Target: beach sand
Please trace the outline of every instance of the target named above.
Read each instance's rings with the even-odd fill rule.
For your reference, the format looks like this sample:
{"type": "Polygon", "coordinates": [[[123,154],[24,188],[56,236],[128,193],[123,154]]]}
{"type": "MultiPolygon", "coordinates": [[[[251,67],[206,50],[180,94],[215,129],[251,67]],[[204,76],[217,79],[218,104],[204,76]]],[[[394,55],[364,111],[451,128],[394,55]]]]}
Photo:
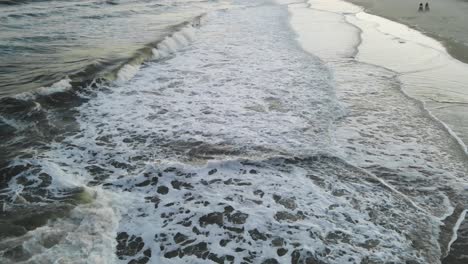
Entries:
{"type": "Polygon", "coordinates": [[[350,0],[348,1],[363,7],[367,12],[399,22],[416,29],[442,42],[452,56],[457,59],[468,64],[468,31],[465,29],[468,24],[468,18],[466,15],[468,12],[468,1],[450,0],[415,1],[393,0],[350,0]],[[430,4],[430,12],[417,12],[419,2],[430,4]]]}

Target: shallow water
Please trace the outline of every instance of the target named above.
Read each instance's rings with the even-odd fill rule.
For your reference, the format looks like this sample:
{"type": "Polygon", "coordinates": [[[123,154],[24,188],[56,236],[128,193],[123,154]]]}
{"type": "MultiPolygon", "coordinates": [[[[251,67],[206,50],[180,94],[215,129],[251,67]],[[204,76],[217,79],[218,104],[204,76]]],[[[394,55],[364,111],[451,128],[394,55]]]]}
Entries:
{"type": "MultiPolygon", "coordinates": [[[[304,48],[322,58],[333,70],[337,83],[337,96],[353,111],[344,120],[345,126],[337,130],[339,135],[347,139],[338,145],[346,146],[347,160],[353,160],[362,167],[369,169],[391,186],[411,197],[411,200],[427,199],[424,204],[430,200],[442,204],[443,199],[432,196],[436,184],[432,184],[442,179],[440,173],[433,174],[425,170],[433,167],[427,163],[434,161],[433,150],[414,151],[419,147],[407,145],[416,142],[427,146],[441,143],[443,138],[448,141],[439,146],[450,146],[452,153],[460,158],[461,164],[466,164],[464,145],[458,145],[456,141],[449,142],[451,137],[449,133],[437,135],[430,129],[431,125],[437,131],[444,126],[437,126],[432,116],[425,114],[428,105],[419,104],[419,111],[408,107],[412,104],[417,107],[418,102],[410,99],[400,89],[407,91],[413,96],[410,85],[401,80],[400,74],[364,62],[368,61],[397,70],[396,65],[401,65],[410,69],[416,65],[399,64],[399,49],[395,52],[390,48],[380,55],[368,51],[390,46],[394,35],[387,36],[389,40],[372,43],[375,37],[367,37],[375,28],[379,28],[379,34],[388,35],[382,28],[388,27],[387,22],[370,23],[368,27],[357,22],[361,17],[361,9],[343,2],[311,1],[309,7],[305,8],[299,5],[293,8],[292,26],[299,32],[299,40],[304,48]],[[333,40],[333,34],[346,36],[347,42],[338,48],[333,45],[315,45],[317,37],[325,42],[333,40]],[[425,176],[419,177],[412,173],[413,169],[419,170],[425,176]],[[408,166],[408,170],[401,175],[403,166],[408,166]],[[327,27],[322,26],[321,21],[327,21],[327,27]],[[357,141],[352,137],[365,137],[357,141]],[[353,34],[360,35],[360,38],[353,37],[353,34]],[[426,182],[423,178],[432,179],[426,182]],[[428,154],[433,157],[423,157],[428,154]],[[416,115],[410,114],[420,112],[416,115]]],[[[442,228],[439,239],[441,259],[446,255],[447,244],[452,245],[453,249],[444,263],[463,263],[464,253],[461,249],[466,242],[464,223],[458,233],[459,239],[455,242],[458,226],[457,222],[463,220],[465,206],[460,204],[454,207],[453,214],[444,219],[447,228],[442,228]]],[[[457,181],[465,182],[466,173],[460,173],[457,181]]],[[[415,37],[404,39],[408,41],[414,41],[419,39],[415,37]]],[[[464,197],[465,192],[462,188],[457,192],[464,197]]],[[[447,195],[453,199],[455,193],[450,191],[447,195]]],[[[443,164],[451,164],[450,160],[444,161],[438,160],[443,164]]],[[[425,236],[420,234],[412,239],[420,239],[425,236]]],[[[391,32],[404,33],[405,29],[391,32]]],[[[434,259],[428,263],[439,262],[434,259]]],[[[420,100],[425,98],[415,97],[420,100]]]]}
{"type": "MultiPolygon", "coordinates": [[[[460,208],[464,208],[467,166],[466,157],[457,141],[427,113],[419,102],[404,95],[395,71],[354,60],[360,40],[358,29],[345,21],[343,14],[315,10],[304,4],[277,4],[269,2],[234,1],[235,7],[206,13],[196,27],[187,24],[152,50],[152,59],[140,66],[128,65],[119,73],[132,77],[67,92],[12,100],[12,104],[22,102],[32,109],[53,128],[49,136],[30,139],[19,154],[6,155],[1,188],[3,207],[0,224],[9,227],[9,233],[1,232],[0,255],[2,263],[88,263],[368,263],[383,262],[438,263],[452,238],[460,208]],[[342,45],[322,45],[335,42],[332,32],[343,32],[342,45]],[[50,104],[66,102],[59,108],[50,104]],[[32,221],[39,217],[50,222],[32,221]]],[[[7,127],[26,134],[29,115],[11,115],[7,127]]],[[[5,134],[12,149],[26,139],[5,134]]],[[[48,132],[42,126],[35,131],[48,132]]]]}

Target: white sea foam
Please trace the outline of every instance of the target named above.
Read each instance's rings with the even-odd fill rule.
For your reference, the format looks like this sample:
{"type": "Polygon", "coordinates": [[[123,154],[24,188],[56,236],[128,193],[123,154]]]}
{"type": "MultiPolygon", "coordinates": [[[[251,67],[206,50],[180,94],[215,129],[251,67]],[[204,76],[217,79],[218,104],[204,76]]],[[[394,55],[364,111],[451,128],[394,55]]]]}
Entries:
{"type": "MultiPolygon", "coordinates": [[[[157,47],[152,49],[152,60],[158,60],[166,57],[177,52],[179,50],[185,47],[192,41],[194,33],[193,27],[190,25],[184,27],[180,30],[165,38],[159,43],[158,42],[157,47]]],[[[142,65],[136,64],[126,64],[118,71],[116,81],[118,83],[126,82],[132,79],[140,69],[142,65]]]]}
{"type": "Polygon", "coordinates": [[[139,70],[141,66],[139,65],[125,64],[118,72],[116,82],[121,83],[121,82],[125,82],[131,80],[139,70]]]}
{"type": "Polygon", "coordinates": [[[458,218],[456,223],[452,230],[453,232],[451,239],[447,247],[449,251],[452,245],[457,239],[457,233],[461,225],[464,220],[468,210],[464,209],[458,218]]]}
{"type": "Polygon", "coordinates": [[[41,87],[33,91],[29,92],[25,92],[15,95],[14,98],[21,100],[32,100],[36,98],[38,96],[45,96],[60,92],[65,92],[71,89],[72,88],[71,81],[68,77],[65,78],[55,83],[48,87],[41,87]]]}

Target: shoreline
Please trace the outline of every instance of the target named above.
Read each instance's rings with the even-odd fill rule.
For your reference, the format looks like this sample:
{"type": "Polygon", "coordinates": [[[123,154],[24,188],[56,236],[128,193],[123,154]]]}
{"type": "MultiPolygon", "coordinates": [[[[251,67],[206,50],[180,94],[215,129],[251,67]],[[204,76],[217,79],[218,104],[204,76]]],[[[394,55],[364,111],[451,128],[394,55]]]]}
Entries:
{"type": "MultiPolygon", "coordinates": [[[[421,103],[422,107],[435,122],[440,124],[442,129],[449,133],[460,146],[464,153],[468,158],[468,127],[457,131],[459,123],[449,122],[448,118],[443,118],[438,112],[440,105],[449,104],[465,106],[468,111],[468,88],[466,94],[462,94],[456,89],[465,89],[464,84],[460,80],[468,82],[468,78],[460,75],[450,76],[450,70],[457,69],[459,73],[464,74],[461,70],[468,70],[468,64],[463,63],[450,55],[443,44],[436,39],[430,37],[423,33],[404,24],[376,15],[368,13],[361,7],[347,0],[338,0],[325,4],[320,0],[305,1],[308,8],[319,11],[332,13],[343,17],[344,22],[358,31],[358,37],[354,39],[348,35],[346,41],[351,41],[348,48],[353,50],[343,51],[345,45],[339,41],[330,49],[330,43],[326,43],[326,48],[314,47],[303,45],[305,50],[319,57],[326,62],[330,60],[334,60],[338,57],[349,57],[359,62],[381,67],[395,73],[396,77],[401,84],[401,92],[416,102],[421,103]],[[390,31],[382,31],[378,26],[370,26],[377,28],[376,32],[381,35],[390,36],[386,39],[375,40],[363,35],[369,31],[368,25],[359,25],[364,19],[355,17],[362,15],[375,18],[381,21],[374,21],[370,19],[364,22],[375,23],[382,23],[384,28],[390,22],[400,28],[392,28],[390,24],[390,31]],[[429,85],[418,83],[418,78],[429,76],[438,70],[442,70],[438,74],[448,74],[445,80],[450,86],[453,76],[455,85],[448,90],[432,92],[445,84],[440,82],[429,85]],[[414,45],[407,50],[415,51],[415,46],[433,54],[426,54],[424,59],[411,61],[406,56],[405,51],[400,51],[400,44],[407,43],[414,45]],[[394,54],[396,58],[386,57],[387,51],[382,51],[376,44],[394,45],[389,53],[397,51],[401,53],[394,54]],[[394,33],[399,30],[406,31],[401,37],[394,33]],[[337,7],[332,5],[339,2],[346,4],[337,7]],[[463,96],[458,100],[454,100],[457,95],[463,96]],[[440,96],[448,100],[436,100],[440,96]],[[432,63],[431,67],[427,67],[428,63],[432,63]],[[318,3],[319,7],[313,6],[318,3]],[[384,55],[379,57],[380,53],[384,55]]],[[[334,35],[350,33],[344,31],[334,35]]],[[[298,42],[310,42],[310,40],[302,40],[298,42]]],[[[421,55],[413,53],[414,58],[421,55]]],[[[468,117],[465,117],[466,120],[468,124],[468,117]]]]}
{"type": "MultiPolygon", "coordinates": [[[[447,122],[451,118],[444,117],[438,110],[438,105],[430,100],[430,87],[418,86],[418,82],[411,79],[425,72],[433,74],[431,67],[427,68],[427,61],[432,63],[436,71],[436,75],[445,72],[439,69],[447,68],[456,69],[464,68],[468,69],[468,65],[453,57],[439,40],[431,37],[426,34],[399,22],[383,17],[367,13],[365,9],[347,0],[341,0],[325,3],[319,0],[305,1],[308,9],[320,12],[328,12],[342,17],[344,23],[356,29],[359,37],[347,42],[337,41],[343,46],[347,45],[351,50],[346,55],[334,50],[318,49],[312,39],[301,36],[300,29],[295,28],[294,13],[290,8],[292,26],[298,35],[298,41],[306,51],[317,56],[327,64],[340,59],[348,58],[357,62],[377,66],[395,73],[394,77],[399,83],[399,90],[403,95],[416,103],[426,115],[456,142],[466,160],[468,153],[467,145],[468,139],[468,130],[457,129],[452,122],[447,122]],[[406,52],[401,50],[401,54],[396,53],[396,60],[390,55],[378,57],[379,47],[392,46],[392,41],[396,51],[401,46],[409,43],[416,47],[405,48],[414,51],[417,55],[421,51],[426,52],[426,58],[415,63],[402,56],[406,52]],[[407,31],[407,35],[399,36],[398,30],[407,31]],[[368,33],[375,28],[375,35],[368,33]],[[396,30],[392,27],[391,23],[396,24],[396,30]],[[418,87],[421,91],[416,90],[412,87],[418,87]],[[384,36],[390,36],[387,40],[384,36]],[[434,58],[438,59],[435,64],[434,58]]],[[[462,214],[453,216],[454,212],[441,218],[442,221],[450,217],[456,217],[458,223],[449,229],[449,234],[442,233],[438,239],[443,247],[448,246],[441,254],[439,261],[443,262],[445,258],[450,257],[457,259],[459,257],[456,252],[454,256],[450,255],[450,249],[457,243],[458,238],[457,233],[461,230],[466,229],[466,219],[464,210],[462,214]]],[[[345,29],[334,33],[338,35],[346,33],[345,29]]],[[[302,35],[315,35],[303,30],[302,35]]],[[[383,47],[379,53],[387,53],[383,47]]],[[[436,92],[434,96],[441,96],[440,92],[436,92]]],[[[459,82],[462,86],[456,88],[463,88],[463,82],[459,82]]],[[[448,78],[447,82],[451,80],[449,73],[448,78]]],[[[435,87],[442,83],[435,83],[435,87]]],[[[448,95],[454,91],[447,91],[448,95]]],[[[315,39],[321,39],[320,35],[315,39]]],[[[464,99],[468,101],[468,97],[462,98],[464,99]]]]}
{"type": "MultiPolygon", "coordinates": [[[[464,153],[468,158],[468,130],[457,123],[457,118],[450,115],[459,114],[455,111],[440,112],[441,106],[448,104],[463,105],[468,104],[468,91],[464,91],[465,87],[464,83],[468,78],[461,75],[468,68],[468,64],[464,64],[451,56],[443,45],[436,39],[431,38],[423,33],[400,23],[375,15],[367,13],[363,10],[353,16],[345,14],[345,21],[361,29],[363,41],[358,48],[356,60],[360,62],[372,64],[395,72],[401,84],[401,91],[407,96],[421,103],[423,108],[434,120],[442,125],[442,129],[446,130],[460,145],[464,153]],[[378,44],[388,45],[389,55],[378,44]],[[379,25],[368,27],[372,23],[379,25]],[[371,29],[376,32],[369,33],[371,29]],[[422,49],[424,53],[419,53],[422,49]],[[368,26],[367,30],[363,28],[368,26]]],[[[468,117],[464,118],[468,121],[468,117]]]]}
{"type": "Polygon", "coordinates": [[[445,37],[440,35],[436,32],[430,32],[422,27],[408,21],[402,18],[393,17],[378,10],[374,10],[371,5],[364,0],[344,0],[344,1],[362,8],[364,12],[373,15],[378,16],[397,23],[402,24],[425,35],[430,38],[436,40],[444,46],[448,54],[453,58],[458,61],[462,63],[468,64],[468,47],[462,44],[456,40],[450,41],[449,37],[445,37]]]}

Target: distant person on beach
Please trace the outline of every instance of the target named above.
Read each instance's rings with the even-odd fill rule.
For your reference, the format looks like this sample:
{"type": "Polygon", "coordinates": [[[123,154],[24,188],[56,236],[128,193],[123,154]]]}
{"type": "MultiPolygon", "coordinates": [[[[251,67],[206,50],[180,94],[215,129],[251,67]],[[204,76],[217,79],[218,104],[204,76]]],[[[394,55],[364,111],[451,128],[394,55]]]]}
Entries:
{"type": "Polygon", "coordinates": [[[420,3],[419,6],[418,12],[423,12],[424,11],[423,7],[423,3],[420,3]]]}
{"type": "Polygon", "coordinates": [[[430,11],[430,8],[428,2],[426,2],[425,6],[425,10],[426,12],[430,11]]]}

